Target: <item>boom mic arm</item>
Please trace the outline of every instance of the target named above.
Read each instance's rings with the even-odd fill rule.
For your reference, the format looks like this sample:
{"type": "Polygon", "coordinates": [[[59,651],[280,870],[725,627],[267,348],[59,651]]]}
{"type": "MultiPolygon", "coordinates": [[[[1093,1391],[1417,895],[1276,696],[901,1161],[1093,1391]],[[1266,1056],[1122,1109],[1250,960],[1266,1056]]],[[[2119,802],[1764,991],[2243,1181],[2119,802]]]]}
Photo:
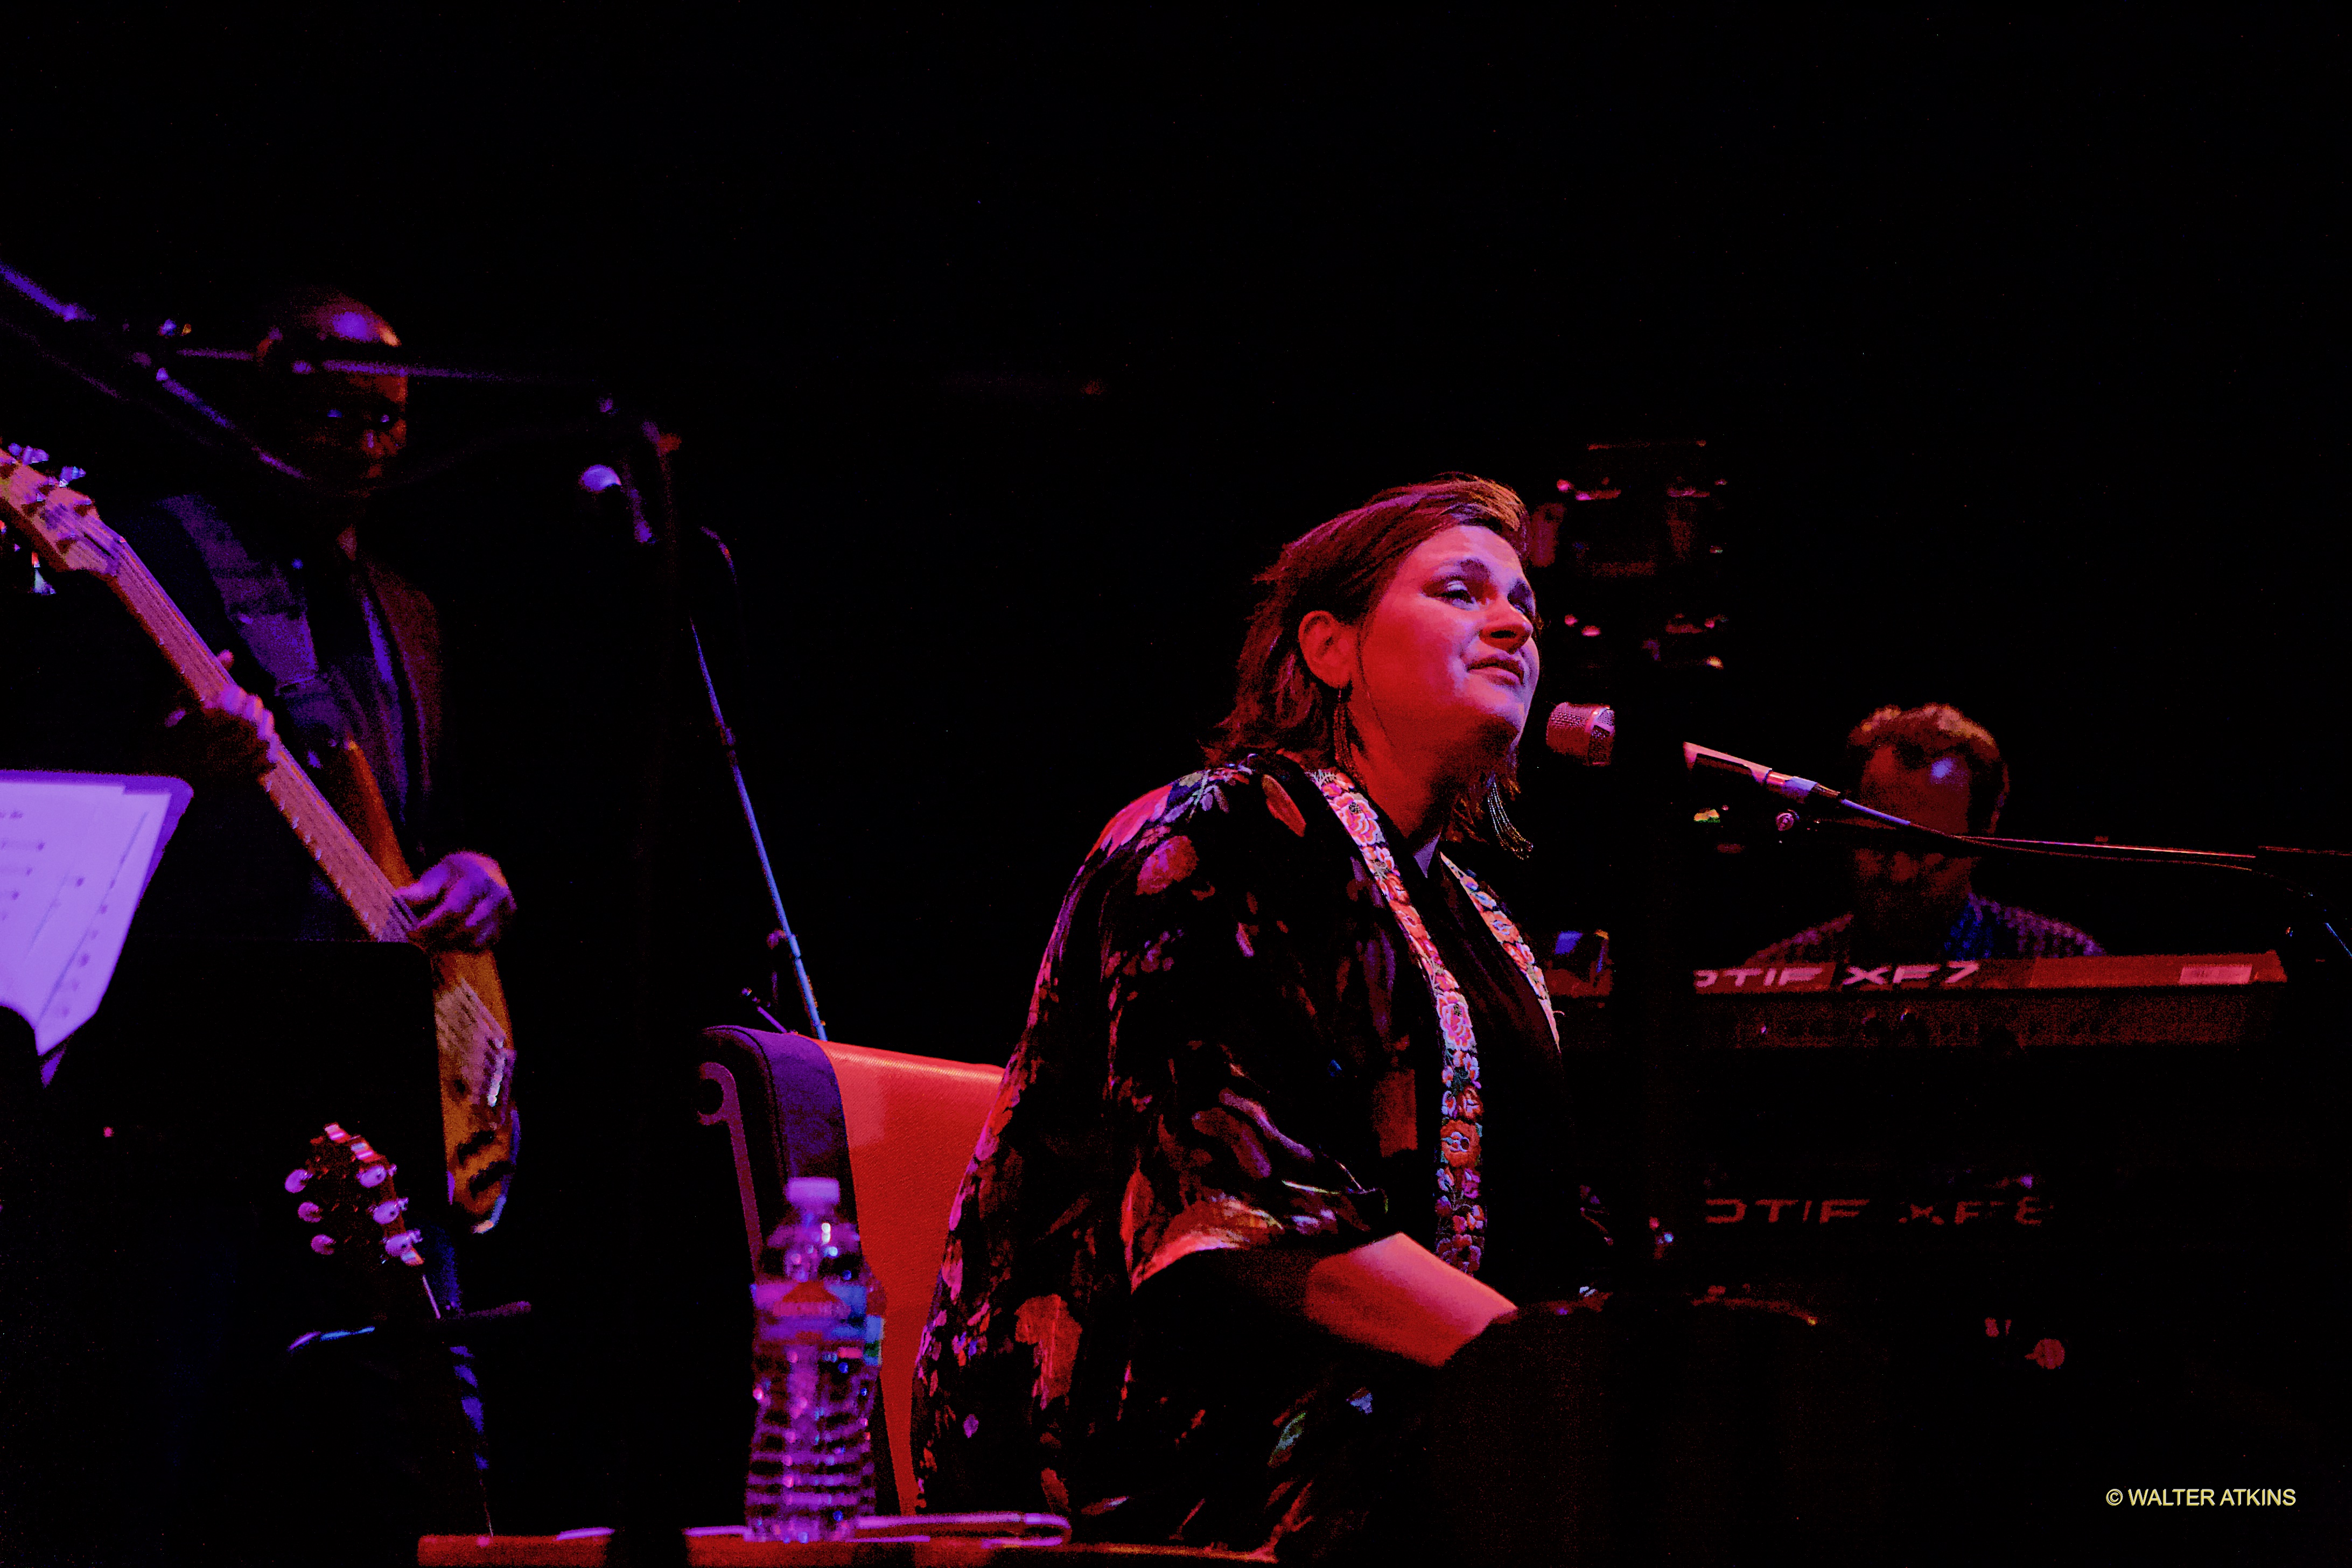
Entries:
{"type": "MultiPolygon", "coordinates": [[[[1818,803],[1844,815],[1846,826],[1895,830],[1886,842],[1918,845],[1968,856],[1991,852],[2095,862],[2207,868],[2250,874],[2294,896],[2298,925],[2316,927],[2319,952],[2310,962],[2352,964],[2352,946],[2316,891],[2269,868],[2291,863],[2284,857],[2310,857],[2311,851],[2267,849],[2259,854],[2206,851],[2160,847],[2024,839],[1945,833],[1864,805],[1825,785],[1689,742],[1683,747],[1686,769],[1733,775],[1799,804],[1818,803]]],[[[1797,825],[1797,813],[1785,812],[1778,824],[1784,832],[1797,825]]],[[[2294,927],[2284,933],[2294,940],[2294,927]]]]}
{"type": "MultiPolygon", "coordinates": [[[[1762,764],[1687,742],[1682,746],[1686,768],[1692,772],[1706,771],[1737,776],[1768,791],[1801,804],[1817,804],[1890,827],[1929,833],[1906,820],[1857,803],[1836,790],[1808,778],[1789,774],[1762,764]]],[[[1937,834],[1937,837],[1953,837],[1955,842],[1962,841],[1952,836],[1937,834]]]]}

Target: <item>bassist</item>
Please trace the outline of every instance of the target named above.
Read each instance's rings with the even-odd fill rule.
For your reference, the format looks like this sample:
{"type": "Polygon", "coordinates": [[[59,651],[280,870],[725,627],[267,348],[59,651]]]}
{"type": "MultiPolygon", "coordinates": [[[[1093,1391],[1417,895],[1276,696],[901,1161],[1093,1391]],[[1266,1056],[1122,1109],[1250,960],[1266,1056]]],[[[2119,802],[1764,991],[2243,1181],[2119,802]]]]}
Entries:
{"type": "MultiPolygon", "coordinates": [[[[429,948],[478,952],[495,945],[512,920],[516,904],[495,859],[454,845],[457,827],[443,777],[444,692],[439,618],[431,602],[371,550],[363,538],[368,502],[406,440],[406,378],[293,373],[291,363],[331,342],[398,344],[390,326],[361,302],[330,290],[304,290],[282,303],[261,346],[260,386],[251,420],[266,448],[300,469],[309,482],[250,500],[232,517],[203,497],[175,496],[121,526],[200,631],[215,632],[236,687],[193,709],[173,708],[152,742],[152,769],[222,786],[257,779],[272,728],[282,728],[296,755],[330,763],[322,745],[349,739],[364,757],[394,832],[414,863],[430,866],[402,895],[421,918],[415,940],[429,948]],[[253,692],[275,692],[276,716],[253,692]]],[[[202,789],[221,807],[193,819],[152,895],[148,922],[218,937],[226,920],[246,936],[325,937],[354,934],[333,890],[306,867],[299,896],[281,868],[302,860],[265,803],[202,789]]]]}
{"type": "MultiPolygon", "coordinates": [[[[331,342],[397,345],[383,319],[351,297],[314,289],[273,311],[247,418],[260,446],[299,477],[215,498],[181,495],[112,520],[231,679],[198,701],[95,580],[57,575],[54,596],[20,599],[5,617],[14,688],[0,717],[0,767],[175,774],[195,785],[195,797],[140,910],[138,938],[270,941],[382,938],[320,870],[258,783],[282,741],[377,862],[425,868],[393,879],[410,939],[436,954],[485,952],[509,927],[516,902],[495,859],[461,847],[445,753],[441,621],[432,602],[367,547],[369,503],[405,440],[406,380],[295,370],[331,342]]],[[[260,1547],[215,1531],[220,1521],[268,1521],[298,1505],[366,1534],[370,1519],[410,1555],[418,1531],[476,1528],[430,1500],[415,1455],[386,1452],[369,1464],[365,1444],[289,1479],[265,1477],[257,1461],[288,1384],[327,1379],[355,1431],[399,1433],[420,1401],[461,1405],[479,1441],[479,1406],[464,1352],[425,1368],[351,1356],[278,1364],[288,1335],[258,1328],[311,1289],[310,1256],[281,1259],[262,1242],[268,1227],[216,1194],[204,1194],[205,1252],[194,1268],[147,1265],[173,1283],[150,1313],[139,1305],[149,1276],[113,1278],[110,1253],[47,1272],[82,1297],[30,1303],[43,1321],[89,1328],[29,1389],[28,1409],[54,1405],[57,1422],[39,1422],[61,1478],[75,1454],[94,1466],[130,1462],[151,1479],[101,1524],[107,1561],[246,1560],[260,1547]],[[163,1373],[164,1418],[118,1456],[118,1433],[66,1430],[115,1401],[90,1398],[90,1384],[137,1371],[163,1373]]],[[[0,1510],[30,1534],[0,1524],[0,1559],[92,1524],[66,1511],[71,1486],[0,1486],[0,1510]]],[[[445,1313],[462,1310],[449,1231],[428,1221],[419,1240],[432,1292],[445,1313]]],[[[271,984],[268,974],[226,975],[198,1008],[228,1016],[271,984]]],[[[504,1186],[503,1160],[474,1212],[456,1215],[486,1229],[504,1186]]],[[[433,1150],[401,1152],[415,1188],[435,1185],[433,1150]]],[[[65,1226],[77,1246],[100,1246],[100,1227],[65,1226]]],[[[7,1345],[20,1369],[41,1361],[29,1345],[7,1345]]],[[[71,1041],[44,1065],[55,1076],[71,1041]]]]}

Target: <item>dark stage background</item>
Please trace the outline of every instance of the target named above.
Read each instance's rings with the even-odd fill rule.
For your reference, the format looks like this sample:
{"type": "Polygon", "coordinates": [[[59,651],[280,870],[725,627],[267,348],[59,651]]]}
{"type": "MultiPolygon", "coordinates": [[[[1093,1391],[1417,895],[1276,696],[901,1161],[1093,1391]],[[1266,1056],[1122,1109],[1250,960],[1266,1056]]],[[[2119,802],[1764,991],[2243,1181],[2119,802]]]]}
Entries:
{"type": "MultiPolygon", "coordinates": [[[[113,321],[194,321],[203,341],[236,345],[261,299],[310,279],[368,299],[420,350],[585,371],[676,433],[682,514],[735,546],[742,617],[704,568],[693,575],[788,907],[835,1038],[984,1061],[1003,1058],[1066,878],[1110,812],[1189,765],[1225,700],[1250,576],[1284,540],[1387,485],[1461,468],[1549,498],[1594,440],[1704,437],[1727,531],[1727,650],[1706,742],[1799,772],[1834,774],[1843,731],[1875,704],[1952,700],[1997,732],[2017,774],[2006,832],[2233,848],[2271,842],[2351,849],[2338,710],[2345,165],[2337,29],[2106,10],[2057,23],[1900,14],[1799,22],[1703,11],[1580,25],[955,17],[781,21],[745,9],[626,20],[573,11],[528,26],[456,19],[11,25],[5,261],[113,321]]],[[[505,1529],[600,1522],[616,1459],[593,1369],[626,1347],[602,1263],[624,1192],[625,1110],[658,1079],[626,1032],[629,789],[646,737],[623,635],[647,565],[572,483],[613,442],[579,437],[505,445],[398,493],[386,518],[473,660],[476,837],[508,863],[524,911],[508,954],[531,1103],[525,1174],[475,1289],[539,1300],[543,1321],[491,1362],[505,1529]]],[[[676,775],[675,1013],[733,1020],[766,923],[709,746],[695,743],[676,775]]],[[[85,467],[102,508],[185,487],[198,463],[167,436],[0,342],[4,429],[85,467]]],[[[1986,869],[1979,884],[2141,951],[2268,945],[2259,911],[2145,879],[1986,869]]],[[[1842,908],[1835,866],[1760,845],[1710,862],[1705,942],[1727,959],[1842,908]]],[[[417,384],[411,424],[419,465],[515,425],[586,415],[590,395],[417,384]]],[[[1549,847],[1511,891],[1557,921],[1609,922],[1571,876],[1579,846],[1607,836],[1572,784],[1536,782],[1528,826],[1549,847]]],[[[731,1433],[694,1453],[725,1509],[731,1433]]]]}

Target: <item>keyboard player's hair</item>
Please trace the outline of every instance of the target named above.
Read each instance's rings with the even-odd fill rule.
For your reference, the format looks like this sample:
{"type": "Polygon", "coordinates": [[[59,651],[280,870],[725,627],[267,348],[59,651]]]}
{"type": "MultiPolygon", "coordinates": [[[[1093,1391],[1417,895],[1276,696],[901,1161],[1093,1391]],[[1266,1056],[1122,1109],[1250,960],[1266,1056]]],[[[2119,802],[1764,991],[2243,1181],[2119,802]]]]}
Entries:
{"type": "Polygon", "coordinates": [[[1874,752],[1892,746],[1897,762],[1906,769],[1925,768],[1942,756],[1958,757],[1970,772],[1969,824],[1971,833],[1990,833],[2009,795],[2011,776],[1993,734],[1950,705],[1937,703],[1904,710],[1890,705],[1874,710],[1850,733],[1847,741],[1852,775],[1858,779],[1874,752]]]}

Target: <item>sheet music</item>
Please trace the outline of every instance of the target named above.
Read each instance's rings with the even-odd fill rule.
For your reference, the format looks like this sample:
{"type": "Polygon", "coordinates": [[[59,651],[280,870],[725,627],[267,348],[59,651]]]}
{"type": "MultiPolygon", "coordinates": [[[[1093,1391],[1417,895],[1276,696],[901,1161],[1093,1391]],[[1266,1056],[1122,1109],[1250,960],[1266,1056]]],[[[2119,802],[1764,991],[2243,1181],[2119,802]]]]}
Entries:
{"type": "Polygon", "coordinates": [[[193,792],[182,780],[158,777],[0,772],[0,1004],[22,1015],[33,1027],[37,1051],[45,1057],[95,1013],[110,980],[137,904],[193,792]]]}

